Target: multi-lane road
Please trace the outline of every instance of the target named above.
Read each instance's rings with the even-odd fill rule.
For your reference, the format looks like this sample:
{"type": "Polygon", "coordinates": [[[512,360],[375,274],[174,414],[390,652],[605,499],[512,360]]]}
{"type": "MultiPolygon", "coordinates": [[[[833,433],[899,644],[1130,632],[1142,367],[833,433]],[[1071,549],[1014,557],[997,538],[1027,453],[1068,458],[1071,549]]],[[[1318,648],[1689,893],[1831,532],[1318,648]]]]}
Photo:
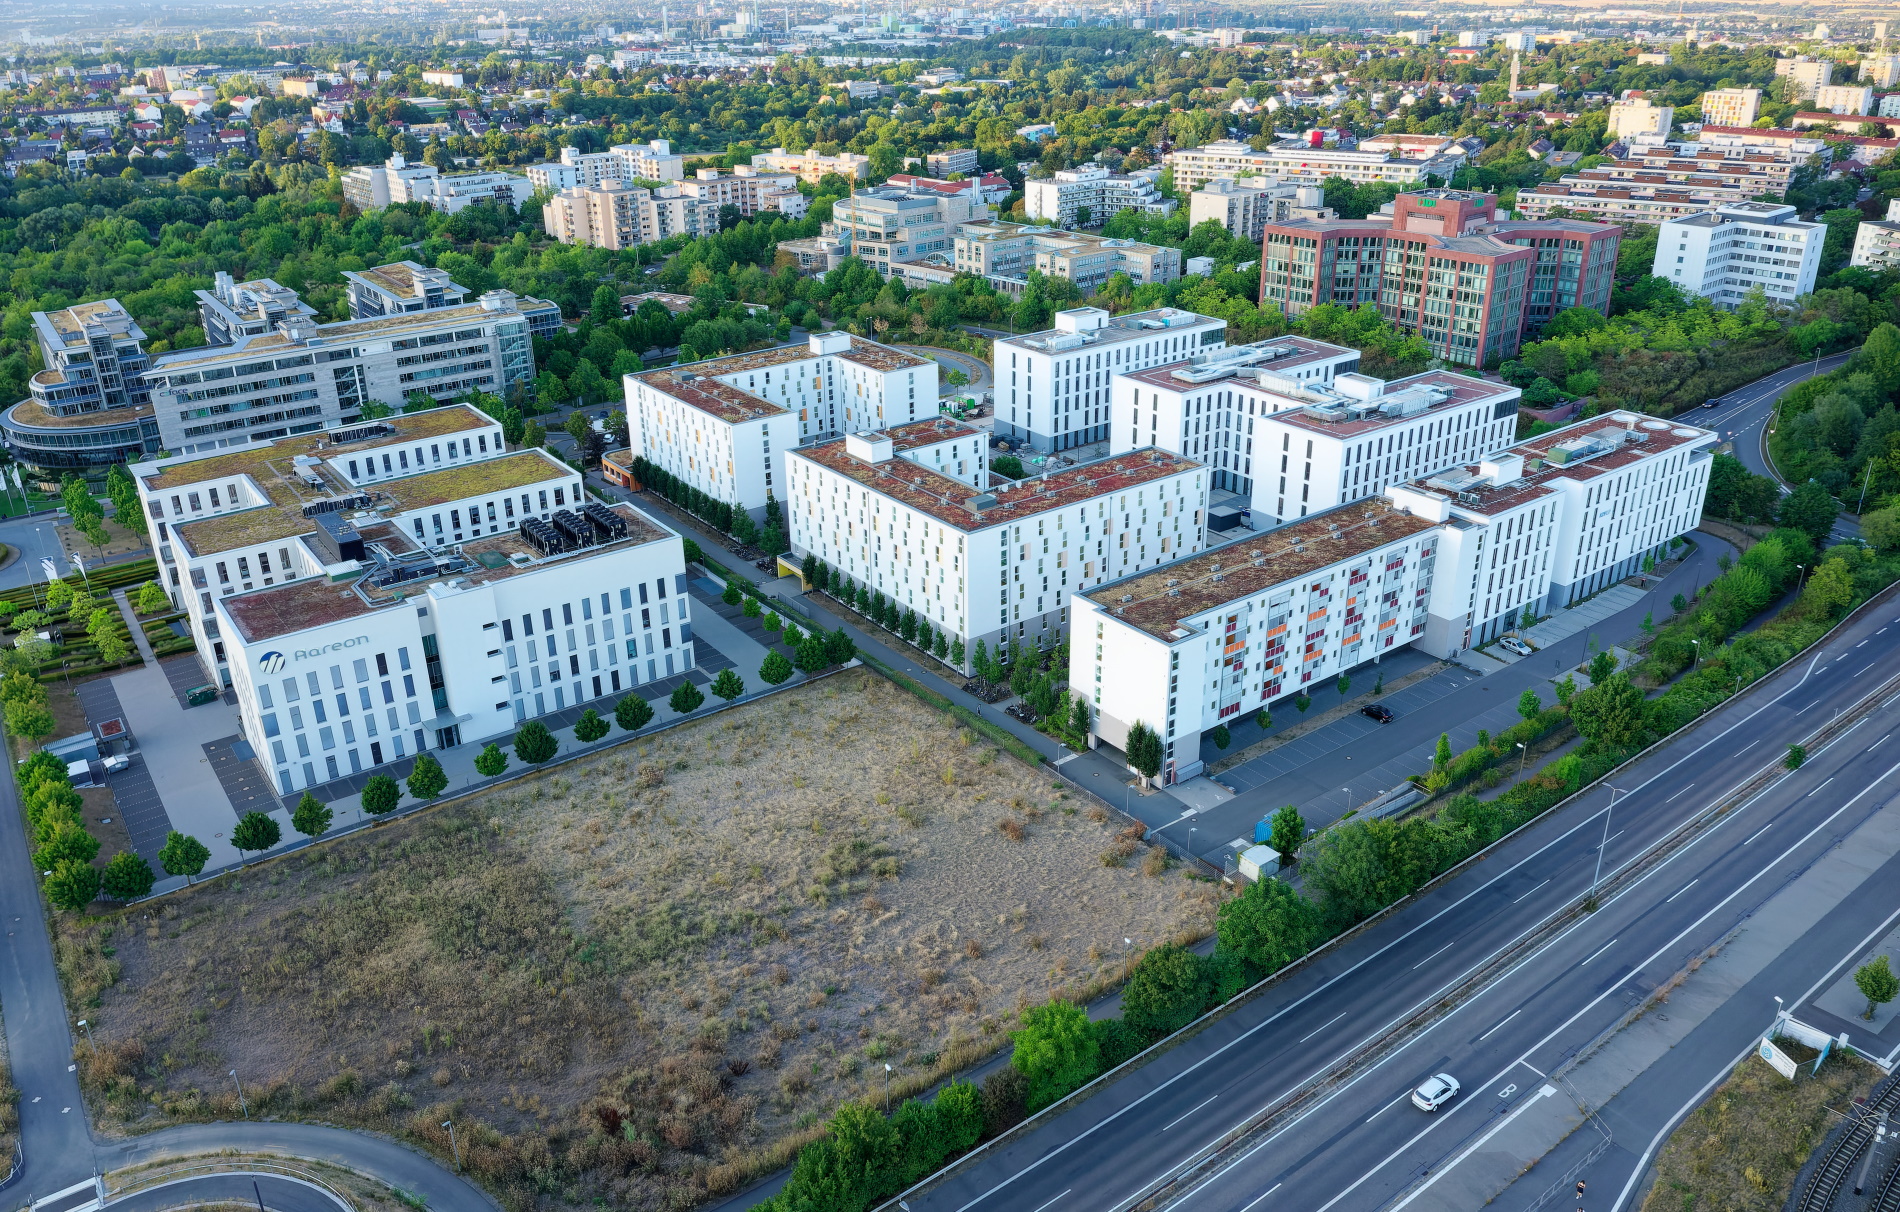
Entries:
{"type": "MultiPolygon", "coordinates": [[[[1811,377],[1838,369],[1851,357],[1851,351],[1792,366],[1718,398],[1715,407],[1683,415],[1684,419],[1717,431],[1732,444],[1736,457],[1753,473],[1780,480],[1766,453],[1767,429],[1777,401],[1793,386],[1811,377]]],[[[1852,520],[1844,517],[1837,521],[1833,534],[1841,540],[1858,536],[1858,525],[1852,520]]]]}
{"type": "MultiPolygon", "coordinates": [[[[1869,608],[1828,641],[1611,779],[1617,791],[1602,787],[1551,815],[1385,919],[1284,977],[1237,1011],[1051,1121],[979,1157],[937,1186],[906,1199],[911,1212],[1046,1211],[1125,1208],[1207,1155],[1239,1126],[1333,1073],[1340,1060],[1437,1001],[1591,889],[1601,845],[1605,891],[1598,911],[1576,917],[1435,1023],[1256,1138],[1223,1152],[1180,1205],[1208,1212],[1368,1212],[1396,1205],[1487,1131],[1541,1096],[1547,1075],[1724,934],[1807,864],[1900,791],[1900,743],[1887,742],[1900,710],[1882,707],[1662,859],[1620,879],[1623,869],[1781,761],[1788,744],[1803,741],[1900,671],[1900,605],[1891,597],[1869,608]],[[1467,1092],[1435,1116],[1413,1110],[1405,1096],[1424,1076],[1443,1071],[1458,1075],[1467,1092]]],[[[1625,1185],[1617,1176],[1598,1174],[1599,1190],[1625,1185]]]]}

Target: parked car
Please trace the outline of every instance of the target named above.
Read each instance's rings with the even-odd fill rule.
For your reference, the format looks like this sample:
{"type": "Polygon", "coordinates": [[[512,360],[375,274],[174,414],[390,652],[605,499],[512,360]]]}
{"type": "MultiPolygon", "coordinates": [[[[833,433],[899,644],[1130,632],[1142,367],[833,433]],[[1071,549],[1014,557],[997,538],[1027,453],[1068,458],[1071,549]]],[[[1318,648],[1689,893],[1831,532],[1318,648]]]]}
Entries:
{"type": "Polygon", "coordinates": [[[1422,1111],[1433,1112],[1445,1105],[1460,1092],[1460,1085],[1451,1075],[1441,1073],[1430,1078],[1414,1091],[1411,1102],[1422,1111]]]}
{"type": "Polygon", "coordinates": [[[1360,707],[1360,714],[1372,719],[1381,724],[1389,723],[1395,718],[1395,714],[1388,708],[1382,704],[1374,703],[1360,707]]]}
{"type": "Polygon", "coordinates": [[[1528,656],[1533,655],[1535,649],[1522,639],[1514,636],[1506,636],[1501,638],[1499,642],[1500,646],[1511,652],[1515,653],[1521,656],[1528,656]]]}

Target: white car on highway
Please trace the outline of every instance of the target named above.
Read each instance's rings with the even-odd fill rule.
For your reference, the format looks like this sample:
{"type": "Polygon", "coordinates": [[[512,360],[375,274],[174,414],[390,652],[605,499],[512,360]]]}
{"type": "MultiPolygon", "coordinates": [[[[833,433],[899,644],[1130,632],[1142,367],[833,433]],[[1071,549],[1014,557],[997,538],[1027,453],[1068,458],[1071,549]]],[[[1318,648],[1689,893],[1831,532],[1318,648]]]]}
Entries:
{"type": "Polygon", "coordinates": [[[1460,1092],[1459,1083],[1450,1075],[1441,1073],[1430,1078],[1414,1091],[1411,1097],[1414,1105],[1423,1111],[1432,1112],[1442,1107],[1460,1092]]]}

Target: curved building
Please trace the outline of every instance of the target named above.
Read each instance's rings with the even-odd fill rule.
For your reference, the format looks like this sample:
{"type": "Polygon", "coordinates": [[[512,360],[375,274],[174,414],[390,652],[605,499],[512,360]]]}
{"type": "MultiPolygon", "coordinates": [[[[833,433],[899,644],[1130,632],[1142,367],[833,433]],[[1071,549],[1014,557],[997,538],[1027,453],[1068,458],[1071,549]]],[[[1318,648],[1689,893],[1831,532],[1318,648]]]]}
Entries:
{"type": "Polygon", "coordinates": [[[34,330],[45,368],[29,380],[30,398],[0,413],[0,429],[9,448],[20,461],[55,474],[68,470],[103,469],[159,450],[158,429],[143,375],[149,361],[141,346],[145,334],[117,301],[109,299],[78,305],[60,312],[33,312],[34,330]]]}
{"type": "MultiPolygon", "coordinates": [[[[51,412],[34,399],[19,402],[0,415],[0,431],[15,457],[29,466],[53,473],[96,469],[102,472],[112,465],[135,461],[160,451],[158,424],[150,404],[64,415],[51,412]]],[[[42,372],[33,380],[37,387],[38,380],[55,372],[42,372]]]]}

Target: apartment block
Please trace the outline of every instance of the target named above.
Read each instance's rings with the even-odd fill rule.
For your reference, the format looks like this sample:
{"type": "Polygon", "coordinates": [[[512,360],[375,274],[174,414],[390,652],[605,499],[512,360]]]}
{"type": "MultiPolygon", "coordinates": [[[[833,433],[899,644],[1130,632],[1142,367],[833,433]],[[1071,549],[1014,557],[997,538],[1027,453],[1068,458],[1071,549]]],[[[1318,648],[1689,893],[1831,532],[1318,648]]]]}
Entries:
{"type": "Polygon", "coordinates": [[[1694,294],[1711,298],[1718,306],[1731,310],[1758,286],[1770,301],[1786,305],[1814,289],[1826,232],[1824,223],[1801,221],[1794,206],[1771,203],[1743,202],[1726,204],[1708,212],[1671,220],[1660,227],[1652,274],[1666,278],[1694,294]]]}
{"type": "Polygon", "coordinates": [[[741,215],[749,217],[765,212],[774,212],[790,219],[803,218],[808,209],[808,200],[797,190],[797,177],[788,173],[761,173],[747,165],[740,165],[729,174],[722,174],[716,169],[699,169],[695,177],[681,182],[680,189],[682,193],[721,208],[728,205],[736,207],[741,215]]]}
{"type": "MultiPolygon", "coordinates": [[[[1786,148],[1758,139],[1716,142],[1725,136],[1705,126],[1697,144],[1654,140],[1633,144],[1626,155],[1575,174],[1580,180],[1641,185],[1720,186],[1752,190],[1756,193],[1785,191],[1795,168],[1815,151],[1806,146],[1786,148]]],[[[1805,145],[1821,145],[1820,139],[1803,138],[1798,141],[1805,145]]]]}
{"type": "Polygon", "coordinates": [[[926,169],[933,177],[946,178],[953,174],[961,174],[967,178],[977,175],[980,171],[979,157],[975,150],[966,148],[931,152],[926,154],[926,169]]]}
{"type": "Polygon", "coordinates": [[[1545,220],[1561,210],[1569,217],[1607,223],[1658,225],[1673,218],[1710,211],[1725,204],[1752,200],[1754,193],[1745,187],[1703,185],[1687,186],[1642,186],[1626,181],[1609,184],[1569,176],[1520,191],[1514,204],[1518,218],[1528,220],[1545,220]]]}
{"type": "Polygon", "coordinates": [[[1900,200],[1891,200],[1884,220],[1861,222],[1857,227],[1855,241],[1850,260],[1851,265],[1882,269],[1900,266],[1900,200]]]}
{"type": "Polygon", "coordinates": [[[1052,452],[1084,446],[1110,439],[1112,382],[1117,375],[1180,360],[1202,351],[1225,347],[1226,321],[1169,307],[1114,317],[1102,308],[1083,307],[1056,313],[1052,330],[1021,336],[995,338],[992,348],[995,408],[993,427],[994,435],[1024,443],[1037,451],[1052,452]]]}
{"type": "Polygon", "coordinates": [[[433,749],[504,734],[526,719],[626,691],[694,666],[681,539],[629,505],[610,508],[585,499],[577,472],[541,451],[506,452],[498,424],[471,408],[457,406],[210,455],[139,464],[133,473],[158,541],[160,576],[186,611],[207,662],[237,695],[244,736],[284,796],[433,749]],[[385,476],[380,463],[393,455],[410,465],[385,476]]]}
{"type": "Polygon", "coordinates": [[[936,362],[844,332],[811,333],[804,342],[629,375],[623,379],[631,450],[709,495],[761,514],[768,498],[784,496],[783,461],[775,456],[805,442],[851,432],[889,429],[936,416],[938,395],[936,362]]]}
{"type": "Polygon", "coordinates": [[[1673,125],[1674,109],[1669,106],[1656,106],[1644,97],[1637,97],[1629,100],[1615,103],[1610,106],[1607,134],[1612,138],[1651,136],[1666,139],[1673,125]]]}
{"type": "Polygon", "coordinates": [[[779,242],[779,250],[793,256],[804,272],[820,272],[834,268],[850,255],[860,258],[887,277],[902,273],[902,264],[933,257],[946,261],[960,226],[989,219],[992,211],[981,199],[977,181],[951,183],[922,178],[908,178],[904,184],[893,183],[858,191],[834,203],[832,218],[822,225],[819,236],[779,242]]]}
{"type": "Polygon", "coordinates": [[[1172,248],[1078,232],[1064,232],[1033,225],[992,222],[973,222],[960,225],[955,235],[954,270],[985,276],[1004,293],[1020,293],[1031,267],[1046,275],[1070,279],[1087,295],[1102,285],[1115,273],[1126,273],[1134,285],[1172,281],[1182,276],[1181,252],[1172,248]]]}
{"type": "Polygon", "coordinates": [[[1874,112],[1874,88],[1869,84],[1828,84],[1817,89],[1814,98],[1815,107],[1819,110],[1838,115],[1868,115],[1874,112]]]}
{"type": "Polygon", "coordinates": [[[268,278],[236,283],[228,272],[218,271],[214,276],[214,290],[193,292],[199,302],[200,324],[209,345],[228,345],[241,336],[253,336],[268,332],[287,320],[314,320],[317,313],[293,291],[268,278]]]}
{"type": "Polygon", "coordinates": [[[381,165],[361,165],[354,167],[341,179],[345,200],[364,213],[400,203],[421,201],[444,213],[457,213],[471,204],[492,203],[516,208],[532,194],[534,187],[531,178],[504,172],[477,172],[442,175],[433,165],[409,163],[398,153],[381,165]]]}
{"type": "Polygon", "coordinates": [[[855,153],[844,152],[834,157],[823,156],[815,152],[789,153],[783,148],[774,148],[770,152],[754,154],[751,166],[762,171],[791,173],[806,182],[816,186],[826,174],[835,173],[848,181],[863,180],[869,176],[869,157],[855,153]]]}
{"type": "Polygon", "coordinates": [[[1449,149],[1415,159],[1391,150],[1347,150],[1311,146],[1305,142],[1282,142],[1259,152],[1239,141],[1221,140],[1200,147],[1171,151],[1166,158],[1177,191],[1192,190],[1217,177],[1238,178],[1244,170],[1256,175],[1317,184],[1336,175],[1356,184],[1377,181],[1403,185],[1424,182],[1428,175],[1447,180],[1466,162],[1462,150],[1449,149]]]}
{"type": "Polygon", "coordinates": [[[1267,224],[1303,219],[1332,219],[1336,213],[1323,205],[1323,191],[1320,186],[1281,181],[1260,177],[1218,178],[1207,182],[1189,196],[1190,229],[1208,220],[1218,222],[1234,236],[1259,241],[1267,224]]]}
{"type": "Polygon", "coordinates": [[[1069,681],[1095,708],[1100,739],[1122,749],[1136,721],[1156,729],[1164,743],[1163,781],[1183,781],[1201,773],[1201,737],[1214,727],[1411,646],[1448,660],[1511,629],[1527,606],[1541,613],[1568,604],[1636,571],[1642,560],[1697,524],[1704,499],[1715,432],[1618,411],[1510,446],[1479,460],[1332,507],[1252,539],[1175,561],[1075,594],[1069,681]]]}
{"type": "Polygon", "coordinates": [[[1811,101],[1815,99],[1819,89],[1831,84],[1833,64],[1831,60],[1817,60],[1805,54],[1791,58],[1776,59],[1774,71],[1777,78],[1787,77],[1792,81],[1795,100],[1800,101],[1811,101]]]}
{"type": "Polygon", "coordinates": [[[1352,307],[1373,303],[1400,329],[1420,334],[1438,358],[1479,367],[1493,357],[1513,357],[1527,332],[1573,305],[1607,311],[1621,228],[1571,219],[1503,220],[1496,217],[1494,196],[1467,191],[1430,189],[1400,195],[1377,215],[1363,220],[1308,220],[1267,225],[1263,244],[1261,302],[1276,301],[1293,315],[1326,301],[1352,307]]]}
{"type": "Polygon", "coordinates": [[[1025,212],[1030,219],[1050,219],[1063,226],[1097,226],[1124,210],[1132,209],[1164,216],[1172,213],[1177,203],[1159,193],[1155,183],[1156,174],[1119,174],[1093,162],[1075,168],[1055,171],[1052,179],[1025,182],[1025,212]]]}
{"type": "Polygon", "coordinates": [[[230,345],[176,351],[156,356],[145,374],[163,447],[177,453],[198,453],[317,431],[359,420],[364,403],[374,401],[400,409],[415,391],[443,400],[475,390],[505,395],[516,386],[530,387],[534,373],[529,324],[518,296],[497,289],[472,304],[325,325],[301,319],[281,323],[274,332],[236,338],[230,345]]]}
{"type": "Polygon", "coordinates": [[[609,181],[632,182],[636,180],[677,181],[684,177],[684,156],[672,153],[667,140],[653,140],[646,144],[616,144],[606,152],[584,153],[573,147],[562,147],[559,160],[529,167],[524,170],[536,192],[559,192],[567,189],[596,187],[609,181]]]}
{"type": "Polygon", "coordinates": [[[685,194],[680,186],[665,186],[655,190],[618,180],[607,180],[596,186],[565,189],[545,200],[542,223],[551,237],[560,242],[610,249],[621,249],[659,242],[677,234],[696,236],[717,232],[719,203],[685,194]]]}
{"type": "Polygon", "coordinates": [[[116,299],[75,305],[59,312],[32,312],[33,335],[44,367],[29,379],[29,397],[0,413],[0,431],[13,455],[27,465],[55,475],[67,470],[96,471],[148,455],[159,450],[159,429],[152,410],[143,330],[116,299]]]}
{"type": "Polygon", "coordinates": [[[1863,59],[1859,65],[1860,75],[1878,89],[1885,90],[1894,88],[1900,81],[1900,55],[1880,54],[1863,59]]]}
{"type": "Polygon", "coordinates": [[[1749,127],[1760,115],[1761,90],[1753,88],[1725,88],[1705,91],[1699,99],[1704,124],[1718,126],[1749,127]]]}
{"type": "Polygon", "coordinates": [[[1003,640],[1052,647],[1068,632],[1070,594],[1110,579],[1200,550],[1204,542],[1207,486],[1203,467],[1177,455],[1151,449],[1100,460],[985,491],[902,456],[882,434],[850,434],[840,440],[800,447],[788,457],[790,538],[794,555],[815,554],[834,570],[879,593],[964,645],[966,657],[979,639],[993,648],[1003,640]]]}
{"type": "Polygon", "coordinates": [[[1151,445],[1176,451],[1210,466],[1212,487],[1240,495],[1250,529],[1267,529],[1382,491],[1386,486],[1478,458],[1509,443],[1514,433],[1521,394],[1517,388],[1440,369],[1389,382],[1358,373],[1359,351],[1293,335],[1246,346],[1215,349],[1183,360],[1115,375],[1111,383],[1112,451],[1151,445]]]}

